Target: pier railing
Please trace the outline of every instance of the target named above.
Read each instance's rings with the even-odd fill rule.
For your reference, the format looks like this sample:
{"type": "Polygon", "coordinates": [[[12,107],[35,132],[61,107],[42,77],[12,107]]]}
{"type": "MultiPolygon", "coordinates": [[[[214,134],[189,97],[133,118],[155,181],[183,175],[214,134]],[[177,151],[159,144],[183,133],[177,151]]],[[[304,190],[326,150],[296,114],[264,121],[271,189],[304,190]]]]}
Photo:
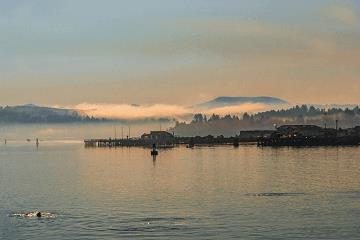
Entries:
{"type": "Polygon", "coordinates": [[[141,139],[111,139],[113,138],[105,139],[85,139],[84,142],[86,147],[129,147],[133,146],[146,147],[151,147],[155,143],[158,148],[165,148],[172,147],[175,145],[189,144],[202,145],[222,145],[231,144],[238,145],[240,140],[236,137],[228,137],[230,138],[222,137],[216,137],[212,138],[206,137],[175,137],[173,140],[161,141],[141,139]]]}

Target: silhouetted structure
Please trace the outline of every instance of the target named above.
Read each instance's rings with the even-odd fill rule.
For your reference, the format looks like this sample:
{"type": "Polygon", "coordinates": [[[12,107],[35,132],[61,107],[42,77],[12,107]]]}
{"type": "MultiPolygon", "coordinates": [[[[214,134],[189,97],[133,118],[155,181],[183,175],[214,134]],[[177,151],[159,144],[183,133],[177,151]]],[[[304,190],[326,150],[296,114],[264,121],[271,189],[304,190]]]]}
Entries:
{"type": "Polygon", "coordinates": [[[85,146],[88,147],[120,147],[124,146],[128,147],[132,146],[151,147],[155,144],[159,148],[168,148],[174,147],[175,144],[183,144],[189,147],[193,147],[195,145],[216,145],[233,144],[239,141],[237,137],[230,137],[228,138],[221,135],[216,137],[210,135],[203,137],[198,136],[194,137],[175,137],[171,134],[167,132],[161,131],[153,131],[148,134],[143,134],[140,139],[131,138],[127,139],[111,139],[113,138],[105,139],[88,139],[84,140],[85,146]]]}
{"type": "Polygon", "coordinates": [[[350,145],[359,145],[360,141],[360,127],[350,128],[349,129],[325,128],[313,125],[282,125],[273,133],[268,137],[260,137],[258,140],[258,145],[261,146],[327,146],[350,145]]]}
{"type": "Polygon", "coordinates": [[[246,130],[244,131],[240,131],[239,140],[239,141],[246,142],[255,142],[260,138],[264,138],[271,137],[269,136],[275,132],[275,130],[246,130]]]}
{"type": "Polygon", "coordinates": [[[156,146],[161,147],[169,147],[174,145],[175,144],[175,140],[174,136],[170,133],[165,131],[152,131],[148,134],[144,134],[141,136],[141,140],[143,141],[145,145],[149,145],[156,144],[156,146]]]}
{"type": "Polygon", "coordinates": [[[173,147],[176,142],[175,137],[171,134],[165,131],[152,131],[148,134],[143,134],[140,139],[138,138],[131,138],[127,137],[126,139],[108,138],[110,139],[88,139],[84,140],[85,146],[88,147],[117,147],[126,146],[128,147],[133,146],[152,147],[154,143],[158,148],[162,148],[173,147]]]}

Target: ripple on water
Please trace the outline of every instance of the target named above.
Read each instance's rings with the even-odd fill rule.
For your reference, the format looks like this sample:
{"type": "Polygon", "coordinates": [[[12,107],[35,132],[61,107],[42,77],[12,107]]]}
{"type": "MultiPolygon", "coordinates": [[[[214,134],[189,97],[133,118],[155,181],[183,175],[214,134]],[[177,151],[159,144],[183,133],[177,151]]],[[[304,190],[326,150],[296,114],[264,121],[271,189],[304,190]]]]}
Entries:
{"type": "Polygon", "coordinates": [[[108,228],[107,230],[116,232],[118,233],[127,235],[138,234],[154,233],[159,234],[168,234],[170,233],[175,234],[180,232],[185,233],[194,231],[194,227],[191,223],[192,218],[188,217],[143,217],[141,218],[137,218],[127,222],[127,224],[120,226],[108,228]]]}
{"type": "Polygon", "coordinates": [[[264,193],[249,193],[244,195],[248,196],[263,197],[275,197],[288,196],[292,196],[305,195],[305,193],[297,192],[266,192],[264,193]]]}

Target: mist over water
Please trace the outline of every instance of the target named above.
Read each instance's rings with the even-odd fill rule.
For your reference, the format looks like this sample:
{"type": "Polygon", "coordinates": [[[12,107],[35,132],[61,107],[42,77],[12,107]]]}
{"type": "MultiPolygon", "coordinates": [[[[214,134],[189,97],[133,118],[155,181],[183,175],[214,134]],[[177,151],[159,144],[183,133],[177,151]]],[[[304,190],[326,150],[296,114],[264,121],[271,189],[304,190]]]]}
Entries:
{"type": "Polygon", "coordinates": [[[37,138],[41,141],[54,141],[58,140],[77,141],[83,141],[84,139],[95,138],[119,138],[128,136],[130,130],[130,137],[139,137],[144,133],[154,130],[166,130],[174,124],[171,122],[163,122],[161,123],[135,124],[108,123],[88,124],[20,124],[0,124],[0,141],[4,141],[6,139],[9,144],[12,141],[25,141],[29,139],[33,141],[37,138]]]}
{"type": "Polygon", "coordinates": [[[181,121],[190,121],[195,113],[202,113],[208,115],[217,114],[224,115],[228,114],[233,115],[241,115],[245,112],[255,113],[261,111],[278,109],[282,107],[290,106],[287,104],[271,104],[247,102],[241,103],[227,103],[223,105],[211,105],[206,107],[198,105],[190,106],[162,104],[145,105],[127,104],[97,104],[83,103],[71,106],[65,108],[74,109],[80,114],[98,118],[115,119],[131,121],[151,119],[158,119],[162,118],[169,119],[175,119],[181,121]]]}

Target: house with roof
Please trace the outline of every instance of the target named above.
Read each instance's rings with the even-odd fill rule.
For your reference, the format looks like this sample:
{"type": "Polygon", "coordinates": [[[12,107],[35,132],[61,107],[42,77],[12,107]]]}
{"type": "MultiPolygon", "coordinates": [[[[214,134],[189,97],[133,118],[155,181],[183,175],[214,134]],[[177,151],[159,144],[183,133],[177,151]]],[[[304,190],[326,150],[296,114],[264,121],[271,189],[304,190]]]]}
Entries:
{"type": "Polygon", "coordinates": [[[174,135],[168,132],[164,131],[151,131],[150,133],[146,133],[141,136],[141,140],[143,141],[145,145],[150,145],[155,144],[159,147],[169,147],[174,145],[175,143],[175,139],[174,135]]]}

